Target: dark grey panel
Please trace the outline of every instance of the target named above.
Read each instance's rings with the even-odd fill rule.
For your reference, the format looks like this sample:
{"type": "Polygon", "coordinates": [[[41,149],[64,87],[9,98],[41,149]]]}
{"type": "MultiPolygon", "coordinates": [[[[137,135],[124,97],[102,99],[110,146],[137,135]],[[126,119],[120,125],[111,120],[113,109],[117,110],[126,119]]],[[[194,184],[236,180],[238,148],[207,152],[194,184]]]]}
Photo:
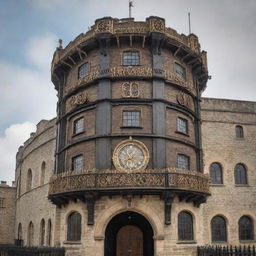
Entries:
{"type": "Polygon", "coordinates": [[[95,163],[96,169],[111,169],[111,139],[109,138],[98,138],[96,141],[96,154],[95,163]]]}
{"type": "Polygon", "coordinates": [[[96,135],[106,135],[110,134],[111,130],[111,106],[109,102],[100,102],[97,107],[96,114],[96,135]]]}
{"type": "Polygon", "coordinates": [[[153,168],[159,169],[166,168],[166,147],[165,140],[160,138],[157,138],[153,139],[153,168]]]}
{"type": "Polygon", "coordinates": [[[164,99],[164,80],[156,79],[154,79],[153,82],[153,99],[164,99]]]}
{"type": "Polygon", "coordinates": [[[105,70],[109,68],[110,60],[110,58],[109,54],[105,55],[101,54],[100,57],[100,68],[101,70],[105,70]]]}
{"type": "Polygon", "coordinates": [[[98,99],[110,99],[111,97],[111,83],[109,79],[103,79],[105,80],[100,80],[98,84],[98,99]]]}
{"type": "Polygon", "coordinates": [[[165,116],[166,108],[164,103],[160,102],[154,102],[153,105],[153,133],[157,135],[165,135],[165,123],[166,125],[165,116]]]}
{"type": "Polygon", "coordinates": [[[154,54],[152,55],[153,59],[153,69],[163,69],[163,57],[162,55],[154,54]]]}

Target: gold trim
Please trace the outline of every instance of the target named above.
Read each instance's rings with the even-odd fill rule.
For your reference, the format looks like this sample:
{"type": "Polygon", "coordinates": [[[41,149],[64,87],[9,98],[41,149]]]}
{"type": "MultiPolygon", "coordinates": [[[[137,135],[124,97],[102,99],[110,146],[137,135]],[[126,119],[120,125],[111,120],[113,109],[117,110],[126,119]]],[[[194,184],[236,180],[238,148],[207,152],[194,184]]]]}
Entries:
{"type": "Polygon", "coordinates": [[[149,153],[148,149],[145,145],[145,144],[137,140],[132,139],[132,137],[130,137],[130,138],[121,142],[116,146],[114,150],[112,159],[115,167],[117,170],[131,172],[136,171],[140,171],[144,170],[147,166],[149,161],[149,153]],[[142,165],[138,168],[133,169],[131,170],[124,168],[120,162],[118,155],[119,155],[120,150],[126,146],[128,145],[132,145],[139,148],[143,153],[144,156],[142,165]]]}

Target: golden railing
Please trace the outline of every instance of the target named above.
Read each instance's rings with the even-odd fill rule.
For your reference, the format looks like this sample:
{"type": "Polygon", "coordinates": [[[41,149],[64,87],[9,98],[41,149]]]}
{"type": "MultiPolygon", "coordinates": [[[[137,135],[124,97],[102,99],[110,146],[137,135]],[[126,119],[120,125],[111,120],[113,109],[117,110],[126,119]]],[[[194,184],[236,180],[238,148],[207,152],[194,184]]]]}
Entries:
{"type": "Polygon", "coordinates": [[[170,189],[184,191],[189,191],[205,193],[209,194],[209,177],[201,173],[190,171],[185,171],[172,168],[171,169],[153,170],[146,170],[138,172],[122,172],[115,170],[94,170],[79,172],[67,172],[55,175],[52,176],[50,181],[49,194],[55,194],[78,191],[95,190],[132,189],[170,189]]]}

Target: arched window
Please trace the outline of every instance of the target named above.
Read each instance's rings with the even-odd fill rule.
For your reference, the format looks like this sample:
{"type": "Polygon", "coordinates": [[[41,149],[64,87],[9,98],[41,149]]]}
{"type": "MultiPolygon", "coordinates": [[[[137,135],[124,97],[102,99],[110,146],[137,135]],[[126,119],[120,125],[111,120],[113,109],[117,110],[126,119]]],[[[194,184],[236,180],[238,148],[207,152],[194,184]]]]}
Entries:
{"type": "Polygon", "coordinates": [[[67,239],[69,241],[80,241],[81,239],[81,215],[77,212],[73,212],[68,216],[67,239]]]}
{"type": "Polygon", "coordinates": [[[39,243],[42,247],[44,245],[45,241],[45,221],[46,220],[42,219],[40,225],[40,236],[39,240],[40,239],[39,243]]]}
{"type": "Polygon", "coordinates": [[[137,51],[125,51],[124,53],[123,51],[122,64],[122,65],[129,66],[135,66],[140,64],[139,52],[137,51]]]}
{"type": "Polygon", "coordinates": [[[179,213],[178,218],[178,239],[181,240],[192,240],[194,239],[193,230],[193,219],[191,214],[185,211],[183,211],[179,213]]]}
{"type": "Polygon", "coordinates": [[[244,138],[244,136],[243,127],[238,125],[236,127],[236,137],[239,138],[244,138]]]}
{"type": "Polygon", "coordinates": [[[43,160],[41,167],[41,174],[40,185],[43,185],[45,181],[45,174],[46,164],[43,160]]]}
{"type": "Polygon", "coordinates": [[[27,173],[27,177],[26,190],[27,191],[31,190],[32,184],[32,172],[30,168],[27,173]]]}
{"type": "Polygon", "coordinates": [[[247,216],[242,216],[239,220],[239,240],[254,240],[253,222],[251,218],[247,216]]]}
{"type": "Polygon", "coordinates": [[[210,175],[211,183],[214,184],[223,184],[222,173],[222,169],[220,164],[218,163],[212,163],[210,167],[210,175]]]}
{"type": "Polygon", "coordinates": [[[27,244],[28,246],[32,246],[34,243],[34,226],[32,222],[32,220],[29,224],[28,228],[27,237],[27,244]]]}
{"type": "Polygon", "coordinates": [[[247,184],[247,172],[245,166],[242,164],[237,164],[235,167],[235,184],[247,184]]]}
{"type": "Polygon", "coordinates": [[[18,240],[22,240],[22,225],[23,224],[19,223],[18,228],[18,240]]]}
{"type": "Polygon", "coordinates": [[[216,216],[212,219],[211,223],[211,227],[212,239],[213,242],[226,242],[227,240],[227,234],[226,223],[225,219],[221,216],[216,216]]]}
{"type": "Polygon", "coordinates": [[[52,230],[51,232],[52,226],[50,218],[48,221],[47,227],[47,231],[46,244],[47,246],[51,246],[51,234],[52,230]]]}

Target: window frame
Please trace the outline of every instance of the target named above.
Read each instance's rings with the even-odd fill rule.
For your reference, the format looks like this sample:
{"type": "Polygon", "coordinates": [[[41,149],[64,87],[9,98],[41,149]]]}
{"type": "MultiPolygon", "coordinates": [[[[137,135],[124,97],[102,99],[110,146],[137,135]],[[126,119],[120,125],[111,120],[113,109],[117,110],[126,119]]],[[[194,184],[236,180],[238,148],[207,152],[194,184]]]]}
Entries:
{"type": "Polygon", "coordinates": [[[87,76],[89,75],[89,62],[85,62],[79,66],[77,72],[78,79],[82,79],[87,76]],[[84,76],[80,76],[80,72],[83,67],[84,67],[87,66],[87,71],[85,75],[84,76]]]}
{"type": "Polygon", "coordinates": [[[228,242],[228,238],[227,223],[226,219],[223,216],[219,215],[215,215],[211,220],[211,240],[213,243],[217,243],[222,242],[220,243],[227,242],[228,242]],[[221,223],[214,223],[212,222],[217,220],[220,219],[224,221],[221,223]],[[222,238],[220,239],[216,239],[218,235],[222,238]],[[219,225],[214,227],[213,224],[217,225],[219,225]],[[218,233],[222,233],[223,234],[218,234],[218,233]]]}
{"type": "Polygon", "coordinates": [[[194,233],[194,220],[193,215],[189,212],[185,210],[182,211],[178,213],[178,240],[181,241],[194,241],[195,234],[194,233]],[[185,226],[181,225],[185,222],[185,226]],[[188,218],[186,219],[180,219],[182,218],[188,218]],[[190,223],[187,222],[190,221],[190,223]],[[188,217],[189,215],[189,219],[188,217]]]}
{"type": "Polygon", "coordinates": [[[241,216],[238,222],[238,229],[239,241],[253,241],[254,239],[254,225],[253,220],[250,216],[246,215],[242,215],[244,216],[241,216]],[[241,223],[243,219],[245,219],[249,220],[249,225],[250,226],[243,227],[243,230],[241,226],[243,225],[247,225],[248,223],[241,223]],[[245,234],[242,233],[247,232],[247,234],[246,235],[250,237],[249,238],[247,237],[245,238],[243,237],[245,234]]]}
{"type": "MultiPolygon", "coordinates": [[[[122,127],[120,128],[142,128],[141,125],[142,117],[141,110],[135,109],[124,109],[122,112],[122,127]],[[129,118],[125,119],[124,117],[124,113],[129,113],[127,112],[134,113],[139,113],[138,124],[139,125],[131,125],[133,124],[129,125],[124,123],[126,119],[127,120],[131,120],[132,123],[133,119],[127,119],[129,118]]],[[[137,121],[136,118],[135,120],[137,121]]]]}
{"type": "Polygon", "coordinates": [[[140,51],[138,50],[124,50],[126,51],[122,51],[121,58],[122,67],[123,66],[139,66],[140,64],[140,58],[141,60],[140,55],[140,51]],[[137,53],[138,55],[138,63],[134,64],[125,64],[124,55],[127,53],[137,53]]]}
{"type": "Polygon", "coordinates": [[[238,165],[237,163],[234,169],[234,179],[235,185],[242,186],[247,186],[248,184],[248,177],[247,170],[246,166],[242,163],[238,163],[238,165]],[[238,170],[237,167],[242,165],[244,173],[244,177],[242,177],[241,170],[242,169],[238,170]],[[238,172],[239,170],[239,175],[238,177],[238,172]]]}
{"type": "Polygon", "coordinates": [[[72,242],[77,242],[81,241],[82,229],[82,215],[77,211],[72,211],[67,217],[67,231],[66,235],[67,241],[72,242]],[[72,220],[73,222],[73,223],[71,222],[72,220]],[[72,218],[74,219],[71,219],[72,218]],[[78,219],[75,219],[76,218],[78,219]]]}
{"type": "Polygon", "coordinates": [[[85,161],[84,156],[83,154],[79,154],[74,156],[73,156],[71,160],[71,170],[72,172],[77,171],[83,171],[85,167],[85,161]],[[75,159],[79,159],[77,158],[82,157],[82,169],[80,170],[77,169],[77,170],[73,167],[75,167],[75,159]]]}
{"type": "Polygon", "coordinates": [[[213,162],[209,167],[210,180],[210,184],[213,185],[221,185],[225,184],[223,182],[223,169],[221,164],[217,162],[213,162]],[[220,183],[217,182],[218,178],[215,177],[219,176],[216,174],[216,169],[214,169],[215,173],[213,173],[213,169],[212,169],[213,167],[211,166],[216,165],[219,167],[220,175],[220,183]],[[216,182],[212,182],[212,175],[213,177],[212,173],[214,174],[215,178],[216,182]]]}
{"type": "Polygon", "coordinates": [[[237,140],[238,139],[244,139],[244,131],[243,126],[239,125],[236,125],[235,130],[237,140]]]}
{"type": "Polygon", "coordinates": [[[177,62],[174,62],[175,74],[178,78],[185,80],[187,80],[187,72],[186,67],[185,67],[181,64],[177,62]],[[181,70],[182,68],[184,72],[184,76],[182,75],[178,72],[177,71],[177,67],[181,67],[181,70]]]}
{"type": "Polygon", "coordinates": [[[73,136],[79,135],[83,133],[85,133],[85,120],[84,116],[80,116],[82,117],[76,118],[73,122],[73,136]],[[79,121],[82,120],[83,128],[82,126],[83,130],[79,132],[76,132],[76,123],[79,121]]]}
{"type": "Polygon", "coordinates": [[[190,170],[190,157],[187,155],[183,153],[179,153],[177,154],[176,163],[176,168],[184,170],[190,170]],[[180,156],[186,157],[187,161],[187,167],[189,168],[185,169],[187,168],[183,168],[179,167],[179,157],[182,157],[180,156]]]}
{"type": "Polygon", "coordinates": [[[176,118],[176,132],[179,133],[186,135],[188,135],[189,130],[188,125],[188,120],[179,116],[176,118]],[[180,128],[179,124],[179,120],[183,122],[184,122],[186,130],[185,132],[180,129],[178,128],[180,128]]]}

